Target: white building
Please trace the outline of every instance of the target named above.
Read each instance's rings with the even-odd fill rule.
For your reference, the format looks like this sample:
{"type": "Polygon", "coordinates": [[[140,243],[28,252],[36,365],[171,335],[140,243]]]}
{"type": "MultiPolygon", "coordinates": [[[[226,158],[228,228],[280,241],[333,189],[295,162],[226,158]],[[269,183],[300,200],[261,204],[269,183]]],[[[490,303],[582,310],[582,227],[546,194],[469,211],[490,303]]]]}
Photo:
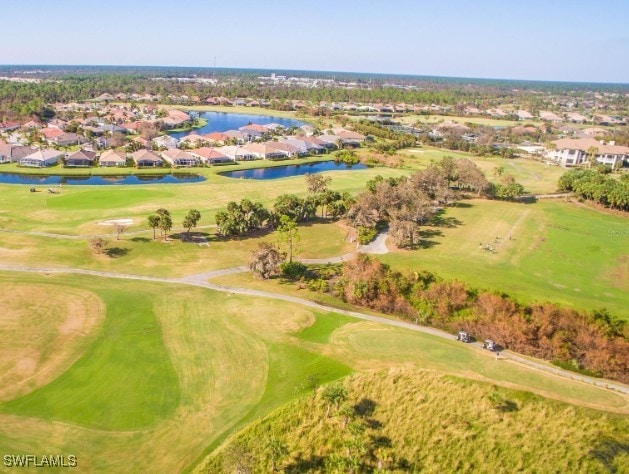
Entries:
{"type": "Polygon", "coordinates": [[[621,166],[629,162],[629,147],[615,145],[613,142],[608,144],[596,140],[592,138],[568,138],[557,140],[552,142],[555,146],[554,150],[547,152],[546,157],[551,160],[563,166],[577,166],[586,162],[590,159],[590,155],[594,155],[595,159],[598,163],[609,165],[615,167],[618,163],[621,166]]]}

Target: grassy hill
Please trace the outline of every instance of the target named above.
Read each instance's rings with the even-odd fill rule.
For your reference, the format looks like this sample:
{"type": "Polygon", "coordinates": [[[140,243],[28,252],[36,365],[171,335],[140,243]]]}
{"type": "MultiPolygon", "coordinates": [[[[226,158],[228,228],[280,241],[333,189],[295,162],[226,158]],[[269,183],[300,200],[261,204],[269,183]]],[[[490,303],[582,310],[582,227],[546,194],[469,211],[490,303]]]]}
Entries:
{"type": "Polygon", "coordinates": [[[425,371],[392,369],[385,372],[358,374],[342,381],[348,397],[326,415],[325,386],[316,393],[281,408],[234,436],[197,468],[195,472],[270,472],[275,468],[284,472],[384,472],[456,472],[467,471],[490,472],[626,472],[629,468],[628,419],[555,402],[531,394],[425,371]]]}

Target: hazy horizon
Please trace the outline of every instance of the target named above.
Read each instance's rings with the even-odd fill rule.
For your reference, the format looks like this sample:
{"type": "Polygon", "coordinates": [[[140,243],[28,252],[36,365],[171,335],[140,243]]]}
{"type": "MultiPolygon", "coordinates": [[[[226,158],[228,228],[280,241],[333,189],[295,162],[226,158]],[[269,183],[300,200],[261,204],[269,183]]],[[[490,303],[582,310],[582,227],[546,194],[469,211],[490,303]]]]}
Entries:
{"type": "Polygon", "coordinates": [[[332,74],[364,76],[381,76],[385,78],[406,78],[484,81],[534,83],[582,84],[595,84],[606,85],[629,86],[629,82],[614,82],[571,80],[559,80],[527,79],[507,77],[487,77],[453,76],[418,74],[409,74],[393,72],[347,71],[272,68],[255,68],[243,66],[227,67],[172,65],[149,65],[127,64],[13,64],[0,64],[0,69],[12,67],[21,68],[108,68],[130,68],[160,69],[203,70],[208,73],[213,70],[222,71],[244,71],[278,73],[311,73],[315,75],[332,74]]]}

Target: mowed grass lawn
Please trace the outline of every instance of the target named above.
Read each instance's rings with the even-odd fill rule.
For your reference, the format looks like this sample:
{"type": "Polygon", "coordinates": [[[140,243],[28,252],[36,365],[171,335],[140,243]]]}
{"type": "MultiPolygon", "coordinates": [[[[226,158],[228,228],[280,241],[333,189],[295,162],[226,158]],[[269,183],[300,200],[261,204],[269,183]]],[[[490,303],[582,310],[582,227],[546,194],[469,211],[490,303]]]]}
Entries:
{"type": "MultiPolygon", "coordinates": [[[[105,303],[105,320],[91,331],[92,337],[77,361],[47,384],[0,404],[0,452],[37,452],[75,454],[82,470],[93,472],[180,472],[211,451],[224,437],[283,404],[310,392],[316,386],[357,371],[403,366],[440,369],[451,373],[519,387],[578,404],[625,412],[628,401],[621,395],[522,368],[462,344],[421,334],[315,311],[284,302],[218,293],[192,287],[81,276],[4,273],[0,273],[0,282],[25,287],[56,286],[60,296],[73,287],[89,293],[105,303]]],[[[17,338],[21,334],[6,329],[3,338],[17,338]]],[[[6,311],[0,317],[12,317],[6,311]]]]}
{"type": "Polygon", "coordinates": [[[455,223],[451,228],[424,228],[423,248],[411,251],[401,250],[379,257],[396,269],[408,271],[429,270],[445,278],[462,280],[477,288],[492,289],[506,292],[523,302],[550,301],[578,309],[608,309],[617,316],[629,319],[629,247],[626,235],[627,219],[619,216],[608,215],[570,203],[543,199],[533,204],[524,204],[479,200],[465,201],[458,207],[447,208],[445,216],[453,219],[455,223]],[[480,247],[489,244],[495,249],[493,254],[480,247]]]}
{"type": "MultiPolygon", "coordinates": [[[[30,193],[28,185],[0,185],[0,228],[16,230],[31,230],[72,235],[106,233],[108,228],[96,225],[103,220],[121,218],[133,218],[136,225],[129,230],[149,228],[146,223],[147,216],[162,206],[172,212],[174,227],[180,227],[187,210],[194,208],[203,214],[199,225],[214,224],[214,214],[226,206],[229,201],[239,201],[244,198],[262,202],[269,208],[280,194],[292,193],[307,196],[306,180],[303,176],[271,180],[236,179],[218,175],[215,170],[207,170],[207,181],[193,184],[164,184],[128,186],[65,186],[53,195],[46,192],[30,193]]],[[[342,192],[358,193],[364,189],[366,181],[379,174],[386,177],[407,174],[408,171],[383,168],[329,172],[325,174],[333,179],[329,188],[342,192]]],[[[266,163],[255,163],[260,167],[266,163]]]]}
{"type": "MultiPolygon", "coordinates": [[[[253,237],[238,239],[224,239],[217,235],[215,227],[197,230],[194,235],[207,241],[192,242],[184,241],[175,233],[165,242],[159,237],[154,241],[152,230],[139,234],[123,234],[119,240],[112,236],[106,238],[107,244],[104,254],[95,254],[90,248],[87,239],[63,239],[15,233],[0,233],[0,263],[38,267],[79,268],[145,275],[177,277],[248,264],[251,253],[262,242],[278,244],[277,232],[266,233],[253,237]]],[[[303,258],[327,258],[345,254],[355,249],[355,245],[347,241],[347,229],[340,224],[315,222],[299,227],[300,242],[295,253],[303,258]]],[[[111,232],[111,227],[100,227],[99,231],[111,232]]]]}

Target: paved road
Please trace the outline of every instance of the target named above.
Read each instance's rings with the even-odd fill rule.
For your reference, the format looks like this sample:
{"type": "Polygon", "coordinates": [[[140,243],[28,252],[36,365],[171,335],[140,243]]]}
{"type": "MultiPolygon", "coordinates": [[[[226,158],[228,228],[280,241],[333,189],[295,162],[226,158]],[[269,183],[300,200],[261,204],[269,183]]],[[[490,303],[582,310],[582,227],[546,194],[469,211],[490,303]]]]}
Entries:
{"type": "MultiPolygon", "coordinates": [[[[104,238],[111,237],[117,237],[116,233],[93,234],[89,235],[72,235],[53,233],[34,231],[25,231],[5,229],[0,228],[0,232],[16,234],[37,236],[60,239],[77,240],[86,240],[95,237],[100,237],[104,238]]],[[[121,235],[127,236],[150,233],[152,236],[153,230],[151,229],[146,229],[129,232],[125,232],[121,235]]],[[[208,225],[195,227],[195,231],[201,229],[212,228],[216,227],[216,224],[212,224],[208,225]]],[[[170,232],[172,234],[179,232],[187,231],[187,229],[183,228],[176,228],[170,232]]]]}
{"type": "MultiPolygon", "coordinates": [[[[340,309],[293,296],[251,289],[213,284],[207,281],[207,274],[217,276],[215,272],[207,272],[180,278],[156,277],[81,269],[67,268],[29,267],[0,264],[0,270],[5,271],[40,273],[65,273],[89,275],[103,277],[191,285],[216,291],[249,296],[267,298],[295,303],[322,311],[338,313],[363,320],[424,333],[451,340],[455,337],[441,330],[396,320],[371,315],[354,311],[340,309]]],[[[533,368],[565,378],[593,385],[601,388],[615,391],[625,394],[629,394],[629,387],[619,383],[588,377],[544,364],[538,363],[508,351],[502,351],[500,357],[533,368]]],[[[244,267],[235,267],[232,269],[220,270],[218,271],[235,271],[244,267]]],[[[480,343],[473,343],[472,345],[482,351],[480,343]]]]}

